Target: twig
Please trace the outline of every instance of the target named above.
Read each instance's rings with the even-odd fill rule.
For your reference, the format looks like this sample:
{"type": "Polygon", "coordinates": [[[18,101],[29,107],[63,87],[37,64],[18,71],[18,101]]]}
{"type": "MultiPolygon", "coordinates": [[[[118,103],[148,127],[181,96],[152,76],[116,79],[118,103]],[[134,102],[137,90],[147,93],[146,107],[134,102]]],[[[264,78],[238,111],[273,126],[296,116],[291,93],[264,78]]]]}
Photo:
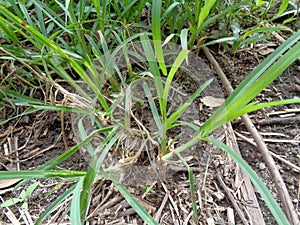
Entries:
{"type": "MultiPolygon", "coordinates": [[[[177,207],[176,203],[173,199],[171,195],[168,195],[170,202],[174,209],[176,213],[177,218],[180,218],[179,211],[178,207],[177,207]]],[[[161,182],[162,185],[164,190],[166,191],[164,192],[169,192],[169,191],[164,183],[161,182]]],[[[172,210],[172,207],[171,208],[172,210]]]]}
{"type": "MultiPolygon", "coordinates": [[[[235,187],[240,190],[241,194],[240,198],[249,200],[252,202],[249,204],[245,205],[245,210],[251,223],[248,224],[255,225],[264,225],[265,223],[264,218],[261,211],[254,189],[249,177],[237,166],[236,169],[235,187]]],[[[231,125],[231,123],[227,123],[226,128],[225,130],[228,132],[228,136],[230,136],[226,138],[226,144],[236,151],[240,156],[240,154],[239,147],[233,129],[231,125]]]]}
{"type": "MultiPolygon", "coordinates": [[[[265,162],[271,174],[277,189],[278,195],[282,203],[283,208],[290,222],[295,225],[299,225],[300,222],[293,206],[292,201],[285,184],[277,168],[273,158],[271,156],[265,143],[255,127],[247,114],[246,114],[241,117],[248,130],[251,134],[255,141],[259,150],[260,151],[265,162]]],[[[228,94],[232,93],[233,89],[230,83],[222,70],[217,62],[207,48],[203,46],[203,49],[208,59],[217,73],[221,80],[228,94]]]]}
{"type": "Polygon", "coordinates": [[[222,179],[222,178],[219,172],[218,172],[216,176],[218,181],[222,187],[224,191],[228,197],[233,206],[243,223],[243,224],[248,225],[248,222],[244,215],[242,211],[236,202],[233,196],[222,179]]]}
{"type": "Polygon", "coordinates": [[[300,116],[296,116],[296,117],[279,118],[272,118],[266,119],[259,121],[259,124],[264,125],[282,124],[293,123],[300,123],[300,116]]]}
{"type": "MultiPolygon", "coordinates": [[[[269,150],[269,153],[275,158],[288,166],[292,169],[297,172],[300,172],[300,167],[292,163],[276,154],[269,150]]],[[[248,138],[241,134],[237,132],[234,133],[243,140],[256,147],[257,147],[256,143],[251,139],[248,138]]]]}
{"type": "Polygon", "coordinates": [[[162,210],[163,210],[165,206],[170,195],[170,193],[167,189],[166,194],[162,202],[160,207],[155,214],[154,219],[154,220],[158,222],[160,217],[161,217],[162,210]]]}

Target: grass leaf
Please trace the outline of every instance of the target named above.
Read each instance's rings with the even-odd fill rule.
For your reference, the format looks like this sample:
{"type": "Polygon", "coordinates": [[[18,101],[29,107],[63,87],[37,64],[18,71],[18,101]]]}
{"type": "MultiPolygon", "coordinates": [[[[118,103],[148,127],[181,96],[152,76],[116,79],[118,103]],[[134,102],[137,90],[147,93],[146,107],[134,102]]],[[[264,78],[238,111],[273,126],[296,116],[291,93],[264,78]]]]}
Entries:
{"type": "Polygon", "coordinates": [[[278,223],[282,225],[286,224],[290,224],[289,223],[285,215],[282,210],[279,206],[266,186],[256,173],[239,154],[226,145],[213,138],[209,137],[204,137],[202,139],[210,142],[221,149],[229,154],[235,161],[243,171],[251,180],[254,185],[266,203],[271,212],[278,223]]]}

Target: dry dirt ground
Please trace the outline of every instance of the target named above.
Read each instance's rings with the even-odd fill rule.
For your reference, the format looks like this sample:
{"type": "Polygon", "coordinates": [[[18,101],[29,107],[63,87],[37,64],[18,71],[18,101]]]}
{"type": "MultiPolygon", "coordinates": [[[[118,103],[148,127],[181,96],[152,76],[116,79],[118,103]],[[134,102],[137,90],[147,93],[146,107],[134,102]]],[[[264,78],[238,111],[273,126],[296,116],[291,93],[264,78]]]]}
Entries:
{"type": "MultiPolygon", "coordinates": [[[[251,200],[243,197],[241,188],[243,181],[239,176],[238,168],[228,155],[209,146],[205,143],[199,143],[189,154],[188,162],[194,173],[196,191],[193,197],[197,203],[199,217],[198,224],[243,224],[242,220],[233,204],[235,202],[248,222],[251,220],[247,206],[252,204],[251,200]],[[231,194],[231,200],[225,189],[231,194]]],[[[76,144],[72,127],[70,114],[63,115],[63,122],[60,112],[41,111],[34,114],[12,120],[0,127],[0,170],[32,169],[61,154],[68,148],[76,144]],[[65,142],[62,134],[62,122],[64,128],[65,142]]],[[[263,136],[267,145],[274,155],[286,160],[275,159],[279,170],[284,180],[299,217],[300,215],[299,207],[300,183],[299,169],[300,163],[300,105],[287,105],[262,110],[251,114],[250,117],[263,136]]],[[[184,166],[177,164],[167,168],[173,172],[164,177],[149,179],[153,182],[147,183],[148,189],[139,182],[138,173],[134,168],[129,169],[125,175],[135,177],[127,182],[123,179],[124,184],[128,189],[161,224],[192,224],[192,202],[187,171],[184,166]]],[[[87,224],[143,224],[142,220],[138,217],[121,195],[116,191],[111,182],[100,178],[94,186],[90,209],[88,215],[87,224]]],[[[20,209],[21,203],[5,208],[0,209],[0,224],[12,224],[9,215],[14,215],[21,225],[31,218],[34,222],[45,209],[52,202],[75,182],[58,179],[43,179],[27,200],[28,204],[28,212],[27,219],[21,216],[20,209]]],[[[234,54],[212,47],[212,52],[234,88],[240,82],[264,59],[265,55],[261,48],[275,48],[278,43],[274,40],[275,46],[261,45],[256,45],[251,48],[241,50],[234,54]]],[[[240,152],[244,158],[260,176],[270,189],[273,195],[277,198],[275,187],[267,167],[256,147],[251,144],[252,138],[240,119],[233,121],[232,125],[240,152]]],[[[299,97],[300,75],[300,65],[297,61],[288,70],[257,97],[258,101],[271,101],[299,97]]],[[[58,168],[86,171],[88,165],[85,155],[77,153],[58,168]]],[[[49,216],[48,221],[54,223],[61,221],[63,225],[68,224],[69,218],[65,213],[71,203],[69,198],[49,216]]],[[[14,185],[10,186],[3,183],[0,191],[1,201],[17,197],[32,181],[14,190],[14,185]]],[[[256,193],[261,212],[266,224],[275,224],[273,217],[257,192],[256,193]]],[[[20,113],[25,108],[17,107],[4,107],[0,115],[1,121],[20,113]]],[[[199,109],[200,122],[206,118],[211,113],[209,108],[197,99],[197,105],[199,109]]],[[[226,135],[222,137],[225,142],[232,138],[229,127],[225,127],[215,135],[219,138],[221,133],[226,135]]],[[[139,159],[139,169],[146,169],[149,162],[147,154],[143,153],[139,159]]],[[[178,81],[182,82],[182,86],[188,89],[192,92],[193,86],[190,81],[179,77],[178,81]]],[[[43,93],[39,90],[32,90],[35,97],[42,99],[43,93]]],[[[204,54],[200,52],[201,57],[206,60],[204,54]]]]}

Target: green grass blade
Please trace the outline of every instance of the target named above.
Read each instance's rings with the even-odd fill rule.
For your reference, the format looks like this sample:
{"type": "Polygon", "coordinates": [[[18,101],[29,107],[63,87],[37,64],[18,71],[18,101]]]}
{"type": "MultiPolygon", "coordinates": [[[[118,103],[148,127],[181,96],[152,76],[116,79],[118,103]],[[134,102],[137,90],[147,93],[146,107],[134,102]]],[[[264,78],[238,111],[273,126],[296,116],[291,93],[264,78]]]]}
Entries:
{"type": "Polygon", "coordinates": [[[260,27],[258,28],[251,28],[251,30],[247,32],[240,38],[244,39],[248,38],[247,37],[252,35],[253,34],[263,33],[270,32],[285,30],[287,29],[284,27],[260,27]]]}
{"type": "Polygon", "coordinates": [[[4,120],[0,122],[0,126],[1,126],[14,119],[20,117],[30,114],[34,113],[42,109],[30,108],[28,109],[27,109],[22,113],[18,115],[11,117],[6,120],[4,120]]]}
{"type": "Polygon", "coordinates": [[[32,21],[31,17],[28,12],[28,10],[25,6],[21,0],[20,2],[19,0],[18,5],[24,17],[25,21],[27,21],[28,24],[36,29],[36,24],[32,21]]]}
{"type": "Polygon", "coordinates": [[[209,137],[206,137],[202,140],[208,141],[212,143],[216,146],[228,153],[235,161],[240,167],[243,171],[251,180],[254,185],[259,192],[262,198],[263,198],[272,214],[276,220],[278,224],[282,225],[286,225],[289,224],[289,223],[285,215],[279,205],[273,197],[272,195],[266,186],[260,178],[256,173],[239,154],[226,145],[213,138],[209,137]]]}
{"type": "Polygon", "coordinates": [[[196,224],[198,221],[198,215],[197,210],[196,197],[195,184],[193,172],[191,168],[189,166],[184,158],[179,154],[177,154],[177,155],[182,163],[187,169],[188,173],[188,177],[190,186],[190,192],[192,203],[193,215],[193,219],[196,224]]]}
{"type": "Polygon", "coordinates": [[[179,5],[182,3],[179,2],[174,2],[166,9],[161,18],[161,20],[164,20],[166,17],[167,19],[167,17],[173,10],[174,9],[179,5]]]}
{"type": "MultiPolygon", "coordinates": [[[[63,20],[59,15],[57,12],[55,12],[49,7],[44,3],[41,1],[33,0],[34,3],[36,7],[40,9],[46,16],[60,28],[65,32],[70,34],[74,33],[71,30],[66,28],[67,26],[63,20]]],[[[66,9],[62,8],[63,11],[66,12],[66,9]]],[[[41,20],[40,22],[42,22],[41,20]]]]}
{"type": "Polygon", "coordinates": [[[300,57],[300,42],[295,44],[300,38],[300,31],[298,31],[290,38],[280,46],[269,56],[255,69],[246,78],[233,92],[226,100],[224,104],[220,106],[217,110],[201,128],[200,133],[202,132],[204,136],[229,121],[237,117],[246,105],[258,94],[265,88],[275,79],[282,74],[283,71],[296,60],[300,57]],[[289,48],[293,45],[294,45],[290,50],[289,48]],[[285,54],[283,53],[288,50],[285,54]]]}
{"type": "Polygon", "coordinates": [[[161,0],[157,0],[152,2],[152,28],[153,40],[156,57],[163,75],[167,75],[167,71],[164,59],[163,48],[162,50],[161,33],[161,25],[160,20],[161,22],[161,16],[162,2],[161,0]]]}
{"type": "Polygon", "coordinates": [[[289,104],[295,104],[300,103],[300,98],[294,98],[296,99],[291,99],[276,101],[271,102],[261,103],[258,104],[257,102],[251,103],[249,104],[238,112],[240,114],[236,114],[239,116],[258,110],[269,107],[274,106],[289,104]]]}
{"type": "Polygon", "coordinates": [[[181,46],[182,48],[187,50],[188,48],[188,29],[183,29],[182,31],[181,29],[180,38],[181,46]]]}
{"type": "Polygon", "coordinates": [[[58,206],[60,206],[63,201],[69,196],[73,193],[77,185],[78,184],[75,184],[56,199],[51,204],[39,217],[35,223],[35,225],[43,224],[42,223],[58,206]]]}
{"type": "Polygon", "coordinates": [[[0,19],[0,27],[2,30],[8,37],[10,39],[17,45],[19,44],[19,41],[17,37],[13,31],[5,24],[5,20],[4,19],[0,19]]]}
{"type": "MultiPolygon", "coordinates": [[[[159,99],[160,107],[162,107],[163,91],[163,85],[159,70],[151,44],[147,34],[145,34],[140,37],[144,51],[146,55],[147,60],[149,64],[151,72],[152,72],[155,86],[157,94],[159,99]]],[[[161,108],[160,108],[161,110],[163,109],[161,108]]]]}
{"type": "Polygon", "coordinates": [[[116,126],[108,135],[107,137],[96,150],[95,154],[100,155],[97,159],[97,161],[95,169],[98,172],[100,169],[104,161],[104,160],[108,153],[112,148],[118,140],[124,133],[124,130],[122,130],[117,133],[115,132],[120,128],[116,126]],[[102,145],[104,146],[105,143],[106,145],[105,147],[102,147],[102,145]],[[107,142],[109,143],[106,144],[106,141],[107,142]],[[101,150],[101,155],[100,153],[101,150]]]}
{"type": "Polygon", "coordinates": [[[210,12],[211,8],[212,9],[216,2],[216,0],[208,0],[206,1],[205,2],[205,3],[198,16],[198,21],[197,28],[201,28],[200,27],[204,21],[208,16],[210,12]]]}
{"type": "Polygon", "coordinates": [[[94,181],[99,170],[102,165],[103,162],[109,151],[112,147],[117,141],[123,133],[123,131],[120,132],[115,135],[114,135],[118,127],[116,125],[115,129],[111,130],[111,131],[105,139],[100,145],[100,147],[96,150],[94,155],[93,156],[83,181],[82,189],[80,193],[80,213],[81,223],[84,224],[84,223],[90,202],[91,193],[94,181]],[[100,157],[98,157],[99,153],[103,149],[102,153],[101,153],[100,157]],[[103,150],[104,145],[106,145],[104,149],[103,150]]]}
{"type": "Polygon", "coordinates": [[[75,153],[82,147],[92,139],[96,134],[100,133],[104,133],[108,132],[114,128],[112,127],[106,127],[94,131],[89,134],[86,138],[79,143],[68,150],[60,155],[38,167],[38,169],[48,169],[53,168],[61,163],[72,156],[75,153]]]}
{"type": "Polygon", "coordinates": [[[155,103],[153,99],[153,97],[149,88],[146,82],[143,83],[143,88],[146,96],[148,100],[152,115],[153,115],[153,118],[159,131],[160,137],[164,136],[163,135],[163,127],[161,119],[161,117],[158,112],[158,110],[155,103]]]}
{"type": "Polygon", "coordinates": [[[196,92],[191,95],[187,101],[174,112],[170,115],[166,122],[166,126],[168,130],[176,120],[177,122],[177,120],[192,103],[200,94],[206,87],[210,85],[213,80],[214,79],[211,79],[207,81],[196,90],[196,92]]]}
{"type": "Polygon", "coordinates": [[[172,66],[169,73],[168,74],[164,89],[162,103],[163,103],[162,108],[163,108],[162,115],[163,121],[165,122],[167,118],[166,111],[167,113],[167,107],[168,97],[172,81],[176,73],[180,67],[183,61],[185,60],[189,53],[189,51],[185,49],[182,49],[179,54],[176,58],[175,61],[172,66]]]}
{"type": "Polygon", "coordinates": [[[151,225],[159,225],[141,204],[135,199],[125,187],[121,184],[110,174],[106,173],[103,171],[102,170],[101,174],[108,179],[112,180],[114,184],[114,185],[117,189],[124,197],[126,200],[137,213],[143,220],[146,224],[151,225]]]}
{"type": "Polygon", "coordinates": [[[284,13],[288,6],[289,0],[283,0],[280,6],[279,10],[277,14],[277,16],[279,16],[284,13]]]}
{"type": "MultiPolygon", "coordinates": [[[[81,221],[81,224],[84,224],[86,216],[87,211],[90,203],[90,199],[92,186],[94,182],[96,174],[94,166],[93,167],[93,162],[91,162],[92,165],[89,166],[85,176],[82,183],[82,190],[75,194],[78,195],[78,199],[76,201],[77,205],[75,211],[78,214],[81,221]]],[[[73,223],[76,224],[80,224],[78,223],[73,223]]],[[[71,211],[72,213],[72,209],[71,207],[71,211]]]]}
{"type": "Polygon", "coordinates": [[[58,170],[54,171],[50,170],[33,170],[31,171],[0,171],[0,180],[19,179],[28,179],[47,178],[76,178],[82,176],[83,176],[87,173],[79,171],[63,170],[58,170]]]}
{"type": "Polygon", "coordinates": [[[70,214],[71,224],[75,224],[78,225],[82,224],[83,225],[85,223],[82,223],[80,211],[80,194],[83,183],[83,178],[81,178],[77,184],[74,191],[73,192],[73,196],[70,209],[70,214]]]}

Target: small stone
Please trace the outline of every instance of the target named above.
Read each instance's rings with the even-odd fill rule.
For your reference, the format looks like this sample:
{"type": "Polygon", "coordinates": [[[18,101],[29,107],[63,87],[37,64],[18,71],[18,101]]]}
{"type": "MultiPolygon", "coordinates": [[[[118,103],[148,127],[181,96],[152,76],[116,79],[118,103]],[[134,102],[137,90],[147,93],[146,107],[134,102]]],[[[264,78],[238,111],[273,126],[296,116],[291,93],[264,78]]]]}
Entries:
{"type": "Polygon", "coordinates": [[[213,195],[215,197],[216,201],[220,201],[224,199],[225,196],[222,192],[218,191],[219,192],[214,192],[213,195]]]}
{"type": "Polygon", "coordinates": [[[290,134],[294,136],[298,134],[299,133],[297,129],[291,129],[290,132],[290,134]]]}
{"type": "Polygon", "coordinates": [[[260,170],[264,170],[266,167],[267,166],[263,163],[259,163],[259,168],[260,170]]]}
{"type": "Polygon", "coordinates": [[[293,148],[291,149],[290,150],[291,154],[297,154],[298,153],[298,149],[294,148],[293,148]]]}
{"type": "Polygon", "coordinates": [[[25,115],[23,118],[22,116],[21,123],[28,124],[29,122],[29,116],[25,115]]]}

